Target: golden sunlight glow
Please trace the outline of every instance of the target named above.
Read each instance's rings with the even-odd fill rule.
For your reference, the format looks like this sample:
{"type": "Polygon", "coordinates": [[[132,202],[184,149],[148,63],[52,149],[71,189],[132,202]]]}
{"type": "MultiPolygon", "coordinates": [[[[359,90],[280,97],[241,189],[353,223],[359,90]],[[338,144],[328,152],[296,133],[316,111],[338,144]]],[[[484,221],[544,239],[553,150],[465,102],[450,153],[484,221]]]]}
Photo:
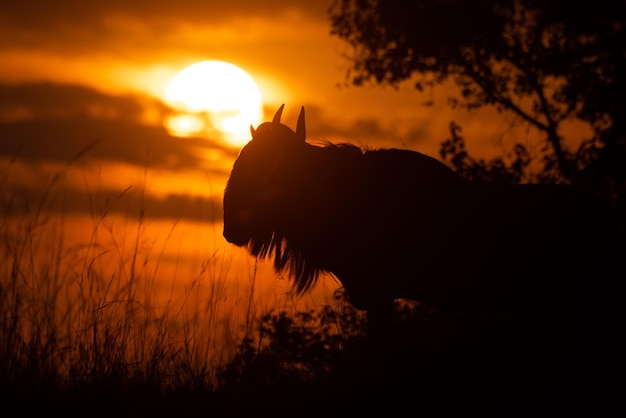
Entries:
{"type": "Polygon", "coordinates": [[[262,96],[256,83],[244,70],[230,63],[211,60],[196,63],[187,67],[178,73],[170,82],[166,90],[166,100],[181,113],[166,120],[166,126],[172,134],[179,136],[204,135],[219,134],[232,144],[239,145],[249,141],[249,127],[258,125],[262,118],[262,96]]]}

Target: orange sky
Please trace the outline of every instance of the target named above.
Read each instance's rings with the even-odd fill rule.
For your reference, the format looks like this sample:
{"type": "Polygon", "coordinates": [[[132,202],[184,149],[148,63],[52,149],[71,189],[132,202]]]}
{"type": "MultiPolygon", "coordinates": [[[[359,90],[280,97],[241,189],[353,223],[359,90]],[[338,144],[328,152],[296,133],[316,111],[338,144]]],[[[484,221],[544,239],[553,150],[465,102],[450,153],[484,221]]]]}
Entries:
{"type": "MultiPolygon", "coordinates": [[[[535,133],[501,118],[489,110],[473,114],[447,108],[445,87],[419,95],[408,82],[397,89],[382,86],[350,87],[345,85],[347,45],[331,35],[327,10],[332,1],[181,0],[176,2],[109,0],[82,1],[64,0],[49,2],[24,0],[5,2],[0,10],[0,182],[3,187],[0,207],[10,201],[11,214],[26,213],[33,204],[47,198],[44,209],[52,214],[71,214],[76,224],[66,221],[71,236],[91,222],[104,210],[136,219],[141,207],[152,224],[150,232],[162,238],[163,231],[154,226],[166,220],[205,225],[213,236],[221,218],[221,199],[224,183],[238,150],[218,138],[173,138],[163,129],[162,120],[173,111],[161,102],[168,81],[187,65],[204,60],[221,60],[235,64],[250,74],[261,89],[268,120],[281,103],[287,104],[282,121],[293,127],[301,105],[306,107],[308,139],[326,139],[336,142],[346,141],[366,146],[409,148],[438,158],[438,145],[448,137],[448,124],[452,119],[461,125],[469,147],[487,155],[503,151],[503,140],[513,138],[532,140],[535,133]],[[435,99],[434,107],[422,107],[422,103],[435,99]]],[[[207,247],[194,256],[190,269],[196,272],[217,247],[223,252],[225,244],[219,232],[210,245],[182,233],[178,241],[207,247]]],[[[170,259],[175,259],[183,249],[174,245],[170,259]]],[[[196,229],[179,226],[177,230],[198,234],[196,229]]]]}
{"type": "Polygon", "coordinates": [[[446,139],[449,120],[454,119],[463,126],[467,135],[477,133],[472,141],[484,145],[496,145],[503,133],[502,125],[492,128],[484,123],[484,116],[469,115],[459,111],[453,114],[446,108],[444,89],[419,95],[408,83],[397,90],[387,87],[372,86],[359,88],[343,86],[349,63],[343,55],[349,51],[345,43],[330,35],[330,22],[326,12],[332,1],[309,2],[279,1],[274,2],[234,1],[229,2],[185,0],[176,3],[154,2],[97,1],[84,3],[73,0],[65,0],[52,4],[31,1],[11,2],[0,10],[0,82],[50,81],[82,85],[96,89],[105,94],[136,92],[161,96],[169,79],[187,65],[204,59],[214,59],[232,62],[247,71],[257,81],[270,113],[282,103],[286,103],[285,120],[294,119],[301,105],[306,106],[309,136],[365,143],[374,146],[407,147],[437,156],[437,144],[446,139]],[[427,108],[419,104],[436,98],[435,107],[427,108]]]}

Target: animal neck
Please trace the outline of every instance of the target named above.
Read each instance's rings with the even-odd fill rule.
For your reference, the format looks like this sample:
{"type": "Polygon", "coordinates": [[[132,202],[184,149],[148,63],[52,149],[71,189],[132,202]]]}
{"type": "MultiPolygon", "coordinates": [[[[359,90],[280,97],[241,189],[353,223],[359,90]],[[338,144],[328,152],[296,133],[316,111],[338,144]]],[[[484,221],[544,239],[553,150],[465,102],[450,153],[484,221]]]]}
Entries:
{"type": "Polygon", "coordinates": [[[322,271],[332,272],[333,262],[342,250],[341,239],[347,238],[350,234],[337,233],[346,227],[346,219],[351,219],[355,201],[359,199],[358,175],[363,172],[358,167],[362,162],[362,152],[357,146],[331,146],[321,147],[306,144],[301,150],[301,154],[293,160],[290,174],[293,190],[288,201],[282,202],[280,223],[275,232],[275,238],[282,243],[273,250],[275,269],[280,270],[288,270],[298,290],[304,291],[313,285],[322,271]]]}
{"type": "Polygon", "coordinates": [[[331,145],[323,147],[307,144],[295,168],[293,176],[297,183],[298,190],[289,211],[296,216],[293,220],[294,224],[290,226],[292,231],[298,231],[308,236],[304,237],[308,242],[312,239],[319,238],[337,221],[345,218],[361,198],[363,153],[360,148],[350,145],[331,145]]]}

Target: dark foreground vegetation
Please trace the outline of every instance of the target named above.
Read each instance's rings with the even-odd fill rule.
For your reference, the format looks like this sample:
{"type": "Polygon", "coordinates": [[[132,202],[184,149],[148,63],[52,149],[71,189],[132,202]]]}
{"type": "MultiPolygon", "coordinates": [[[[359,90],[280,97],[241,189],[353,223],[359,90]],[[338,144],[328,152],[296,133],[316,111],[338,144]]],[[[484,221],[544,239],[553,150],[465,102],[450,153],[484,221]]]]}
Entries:
{"type": "MultiPolygon", "coordinates": [[[[599,312],[587,334],[581,327],[580,339],[565,341],[531,339],[535,330],[513,335],[520,330],[512,323],[510,330],[496,328],[503,324],[474,323],[442,318],[427,308],[396,304],[396,339],[384,347],[372,349],[357,331],[348,338],[333,338],[326,334],[311,333],[294,326],[292,320],[279,315],[266,318],[271,342],[267,349],[247,357],[248,345],[226,369],[231,372],[225,384],[237,382],[236,390],[224,392],[228,396],[243,396],[236,409],[247,415],[262,410],[281,415],[291,414],[337,416],[354,413],[365,414],[378,411],[388,414],[409,414],[428,416],[451,416],[479,414],[483,416],[546,416],[585,412],[591,416],[603,416],[621,408],[618,382],[623,371],[616,362],[622,356],[615,326],[619,323],[617,310],[599,312]]],[[[326,311],[320,317],[337,318],[337,314],[326,311]]]]}
{"type": "MultiPolygon", "coordinates": [[[[592,326],[571,341],[540,341],[500,329],[494,334],[494,324],[482,324],[443,318],[423,306],[397,302],[396,307],[396,339],[380,349],[372,348],[364,338],[365,318],[345,302],[339,291],[334,306],[323,306],[319,310],[288,315],[284,312],[269,312],[259,318],[253,334],[243,340],[233,358],[214,370],[184,370],[183,355],[163,350],[145,354],[153,360],[161,359],[160,366],[150,362],[140,365],[107,363],[115,359],[108,358],[92,362],[93,369],[78,370],[62,378],[58,372],[62,364],[40,364],[35,354],[51,348],[37,346],[36,340],[23,350],[32,350],[33,357],[3,351],[0,400],[3,416],[35,416],[44,413],[83,416],[340,416],[365,413],[406,414],[413,416],[453,416],[477,413],[483,416],[564,416],[575,413],[590,416],[608,416],[623,409],[621,383],[624,369],[617,364],[623,357],[624,344],[619,340],[621,309],[619,303],[609,304],[593,318],[592,326]],[[12,361],[26,359],[30,362],[17,365],[12,361]]],[[[108,350],[124,350],[114,344],[108,350]]]]}

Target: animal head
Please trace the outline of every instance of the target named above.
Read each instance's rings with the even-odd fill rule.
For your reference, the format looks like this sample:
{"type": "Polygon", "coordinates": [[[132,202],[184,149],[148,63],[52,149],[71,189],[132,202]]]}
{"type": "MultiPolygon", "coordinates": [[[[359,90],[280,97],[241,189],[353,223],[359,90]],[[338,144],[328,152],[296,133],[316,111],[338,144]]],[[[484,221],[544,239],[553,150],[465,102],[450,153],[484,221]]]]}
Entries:
{"type": "Polygon", "coordinates": [[[230,242],[239,246],[249,245],[253,255],[267,255],[268,243],[275,237],[277,242],[280,238],[275,236],[281,220],[285,217],[286,204],[294,185],[289,172],[294,166],[294,157],[304,146],[306,137],[303,107],[300,112],[295,132],[280,121],[284,107],[283,103],[276,113],[272,121],[263,123],[256,129],[250,127],[252,139],[244,146],[235,162],[224,193],[224,237],[230,242]]]}

